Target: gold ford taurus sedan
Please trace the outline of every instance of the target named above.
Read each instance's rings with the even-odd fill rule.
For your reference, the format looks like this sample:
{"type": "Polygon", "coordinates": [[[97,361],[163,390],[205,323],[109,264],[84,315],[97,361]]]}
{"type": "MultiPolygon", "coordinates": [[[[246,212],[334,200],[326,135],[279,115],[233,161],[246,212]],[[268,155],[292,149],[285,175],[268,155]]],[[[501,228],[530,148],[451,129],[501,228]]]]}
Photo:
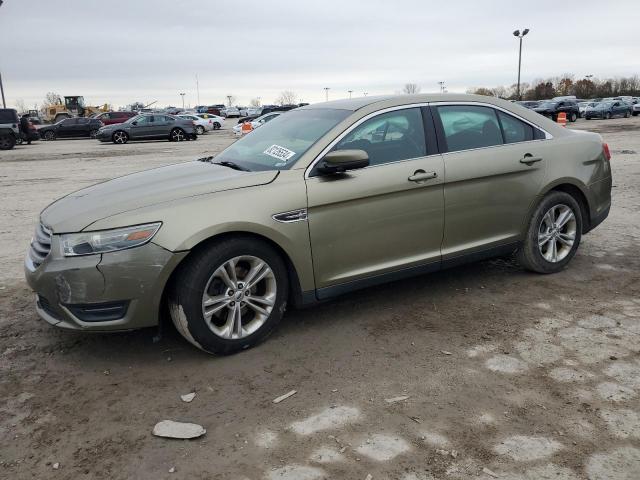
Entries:
{"type": "Polygon", "coordinates": [[[360,288],[515,251],[523,267],[539,273],[554,273],[565,267],[575,254],[582,236],[607,218],[610,207],[611,175],[608,148],[597,134],[568,130],[525,108],[498,99],[466,95],[406,95],[337,101],[303,107],[282,115],[233,144],[217,156],[129,175],[74,192],[44,208],[25,262],[26,279],[37,295],[36,310],[49,324],[75,330],[114,331],[157,325],[161,310],[168,307],[175,326],[187,340],[207,352],[226,354],[255,345],[275,328],[288,305],[307,305],[360,288]]]}

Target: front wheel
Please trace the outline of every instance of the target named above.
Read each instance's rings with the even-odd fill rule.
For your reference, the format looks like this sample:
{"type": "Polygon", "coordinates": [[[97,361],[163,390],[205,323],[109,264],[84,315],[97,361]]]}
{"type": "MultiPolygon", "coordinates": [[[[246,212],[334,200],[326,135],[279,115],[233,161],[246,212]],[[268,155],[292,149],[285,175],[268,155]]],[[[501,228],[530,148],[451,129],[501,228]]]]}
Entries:
{"type": "Polygon", "coordinates": [[[215,130],[219,130],[221,127],[220,123],[216,122],[213,125],[213,126],[215,130]]]}
{"type": "Polygon", "coordinates": [[[629,111],[626,111],[624,115],[624,118],[629,118],[630,114],[629,111]]]}
{"type": "Polygon", "coordinates": [[[199,125],[196,128],[196,133],[199,135],[203,135],[205,132],[205,130],[203,126],[199,125]]]}
{"type": "Polygon", "coordinates": [[[119,130],[115,132],[114,132],[112,136],[112,139],[113,143],[118,144],[125,144],[128,142],[129,138],[128,134],[123,131],[119,130]]]}
{"type": "Polygon", "coordinates": [[[97,136],[98,130],[96,129],[92,129],[89,133],[90,138],[95,139],[97,136]]]}
{"type": "Polygon", "coordinates": [[[170,140],[178,142],[182,141],[187,140],[187,136],[183,130],[179,128],[176,128],[171,131],[170,136],[170,140]]]}
{"type": "Polygon", "coordinates": [[[50,131],[46,131],[44,135],[44,139],[47,141],[51,141],[55,140],[56,136],[54,131],[48,130],[50,131]]]}
{"type": "Polygon", "coordinates": [[[574,112],[572,113],[571,113],[569,118],[570,122],[576,122],[578,117],[576,113],[574,112]]]}
{"type": "Polygon", "coordinates": [[[576,200],[566,192],[552,191],[544,197],[536,209],[529,223],[525,238],[522,245],[517,254],[518,261],[524,268],[539,273],[554,273],[560,271],[568,264],[575,254],[580,243],[583,223],[581,208],[576,200]]]}
{"type": "Polygon", "coordinates": [[[213,354],[230,354],[256,345],[270,334],[282,318],[287,300],[288,286],[287,270],[283,260],[275,250],[266,243],[247,237],[233,237],[213,243],[206,248],[193,252],[180,268],[169,297],[169,308],[174,325],[184,338],[200,349],[213,354]]]}

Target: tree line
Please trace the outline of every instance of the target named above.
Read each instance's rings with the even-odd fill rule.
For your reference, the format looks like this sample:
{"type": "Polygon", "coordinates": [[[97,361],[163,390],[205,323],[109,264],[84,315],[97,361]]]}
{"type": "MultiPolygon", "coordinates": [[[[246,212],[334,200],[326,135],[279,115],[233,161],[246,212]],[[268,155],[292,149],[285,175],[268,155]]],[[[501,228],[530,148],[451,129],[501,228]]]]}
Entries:
{"type": "MultiPolygon", "coordinates": [[[[621,77],[600,79],[591,77],[586,77],[578,79],[572,74],[564,74],[559,76],[545,79],[537,79],[530,83],[520,83],[521,100],[537,100],[548,99],[558,96],[567,96],[572,95],[582,99],[598,98],[622,96],[640,96],[640,77],[636,75],[629,77],[621,77]]],[[[492,88],[483,87],[467,89],[467,93],[498,97],[510,100],[517,100],[517,83],[509,86],[500,86],[492,88]]]]}

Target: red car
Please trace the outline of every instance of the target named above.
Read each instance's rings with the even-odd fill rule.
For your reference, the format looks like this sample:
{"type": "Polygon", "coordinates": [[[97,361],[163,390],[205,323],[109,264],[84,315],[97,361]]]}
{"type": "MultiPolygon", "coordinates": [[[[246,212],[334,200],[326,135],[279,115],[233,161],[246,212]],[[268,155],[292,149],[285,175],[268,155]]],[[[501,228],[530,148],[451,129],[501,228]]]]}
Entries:
{"type": "Polygon", "coordinates": [[[117,124],[122,123],[133,117],[138,114],[134,112],[123,111],[125,112],[108,112],[97,115],[95,118],[99,119],[105,125],[117,124]]]}

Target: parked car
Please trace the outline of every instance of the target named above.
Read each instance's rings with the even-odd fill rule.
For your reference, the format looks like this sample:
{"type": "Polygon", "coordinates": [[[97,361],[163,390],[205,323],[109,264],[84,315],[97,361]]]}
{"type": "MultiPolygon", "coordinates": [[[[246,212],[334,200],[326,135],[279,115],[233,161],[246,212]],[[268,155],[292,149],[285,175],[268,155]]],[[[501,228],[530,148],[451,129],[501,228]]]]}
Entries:
{"type": "Polygon", "coordinates": [[[217,130],[221,128],[224,124],[225,118],[220,116],[208,113],[202,113],[197,115],[200,116],[198,117],[208,120],[212,125],[214,130],[217,130]]]}
{"type": "Polygon", "coordinates": [[[66,118],[54,124],[42,127],[38,130],[40,137],[47,141],[51,141],[60,138],[69,138],[78,137],[95,138],[98,132],[104,125],[99,119],[94,118],[75,117],[77,118],[66,118]]]}
{"type": "Polygon", "coordinates": [[[578,104],[580,115],[578,115],[582,118],[584,118],[586,111],[587,107],[592,107],[598,104],[600,102],[592,101],[585,101],[583,102],[579,102],[578,104]]]}
{"type": "Polygon", "coordinates": [[[288,305],[307,305],[365,287],[512,252],[525,269],[549,275],[566,268],[578,249],[582,236],[604,221],[610,210],[612,186],[609,149],[597,133],[569,130],[535,113],[496,98],[471,95],[438,95],[369,97],[310,105],[282,115],[237,141],[216,156],[124,176],[74,192],[50,204],[41,212],[33,241],[24,262],[27,282],[36,293],[36,311],[47,322],[62,328],[85,331],[126,330],[157,325],[162,306],[166,305],[178,330],[192,345],[212,353],[229,354],[255,345],[273,332],[288,305]]]}
{"type": "Polygon", "coordinates": [[[565,100],[547,100],[541,101],[539,105],[532,109],[536,112],[557,121],[557,115],[562,112],[566,113],[567,119],[571,122],[575,122],[579,116],[579,108],[577,103],[574,100],[569,99],[565,100]]]}
{"type": "MultiPolygon", "coordinates": [[[[272,120],[284,112],[272,112],[267,114],[266,114],[249,121],[251,124],[253,131],[268,122],[272,120]]],[[[239,134],[241,133],[243,123],[239,123],[233,127],[234,133],[239,134]]]]}
{"type": "Polygon", "coordinates": [[[248,114],[248,107],[240,106],[238,107],[237,107],[239,112],[239,116],[247,116],[248,114]]]}
{"type": "Polygon", "coordinates": [[[224,109],[224,111],[221,111],[222,116],[228,118],[237,117],[235,118],[240,117],[240,113],[238,108],[233,106],[229,106],[224,109]]]}
{"type": "Polygon", "coordinates": [[[587,108],[585,112],[585,118],[588,120],[595,118],[609,119],[619,115],[628,118],[632,112],[632,106],[621,100],[616,101],[604,101],[587,108]]]}
{"type": "Polygon", "coordinates": [[[0,150],[9,150],[14,148],[20,135],[19,124],[20,120],[17,111],[14,109],[0,109],[0,150]]]}
{"type": "Polygon", "coordinates": [[[640,103],[637,103],[633,105],[632,110],[632,115],[634,116],[638,116],[636,115],[640,114],[640,103]]]}
{"type": "Polygon", "coordinates": [[[101,121],[104,125],[108,125],[122,123],[131,118],[137,115],[137,113],[130,111],[118,111],[116,112],[108,112],[102,113],[97,115],[96,118],[101,121]]]}
{"type": "Polygon", "coordinates": [[[515,103],[529,109],[531,109],[535,108],[539,106],[540,102],[536,101],[516,101],[515,103]]]}
{"type": "Polygon", "coordinates": [[[170,141],[181,141],[197,138],[195,121],[164,114],[141,114],[131,118],[123,123],[106,126],[100,129],[97,133],[96,138],[103,142],[111,141],[117,144],[124,144],[131,140],[139,140],[166,139],[170,141]]]}
{"type": "Polygon", "coordinates": [[[195,123],[195,129],[197,134],[200,135],[204,134],[207,131],[213,130],[213,122],[212,122],[197,115],[193,114],[181,114],[177,116],[184,119],[191,120],[195,123]]]}

